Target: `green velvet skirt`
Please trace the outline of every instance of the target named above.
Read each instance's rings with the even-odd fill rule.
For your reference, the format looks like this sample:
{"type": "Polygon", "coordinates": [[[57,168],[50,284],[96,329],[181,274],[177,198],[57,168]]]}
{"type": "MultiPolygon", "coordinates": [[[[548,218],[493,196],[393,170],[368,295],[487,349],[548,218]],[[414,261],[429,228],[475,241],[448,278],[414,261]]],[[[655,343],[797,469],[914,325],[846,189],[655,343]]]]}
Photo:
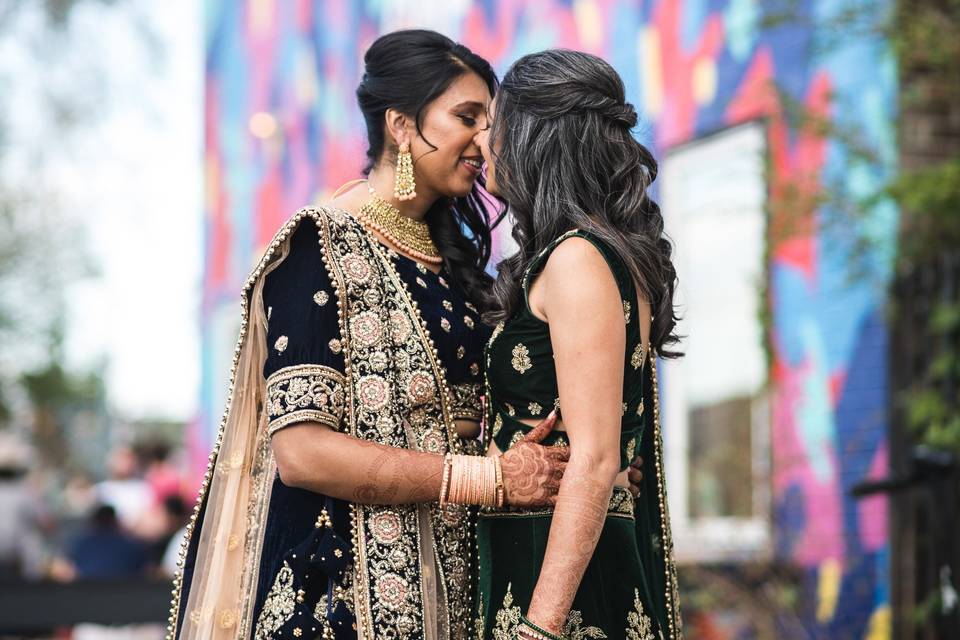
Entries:
{"type": "MultiPolygon", "coordinates": [[[[658,531],[648,529],[644,518],[636,519],[636,503],[626,489],[615,488],[599,541],[579,587],[563,633],[568,639],[597,638],[644,640],[659,640],[671,635],[664,631],[669,615],[657,593],[658,582],[652,562],[646,561],[656,550],[658,531]]],[[[526,613],[544,559],[552,518],[551,511],[487,511],[481,511],[478,524],[479,584],[475,623],[478,638],[512,640],[521,615],[526,613]]]]}

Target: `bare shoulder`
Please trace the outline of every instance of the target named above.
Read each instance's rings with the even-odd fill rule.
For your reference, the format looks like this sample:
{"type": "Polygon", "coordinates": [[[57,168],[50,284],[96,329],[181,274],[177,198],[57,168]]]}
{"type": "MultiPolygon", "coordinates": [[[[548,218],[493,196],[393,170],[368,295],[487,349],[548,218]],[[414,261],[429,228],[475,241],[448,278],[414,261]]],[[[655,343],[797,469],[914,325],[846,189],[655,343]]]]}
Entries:
{"type": "Polygon", "coordinates": [[[542,273],[543,287],[540,300],[544,315],[552,321],[568,317],[583,323],[582,313],[591,313],[594,321],[605,321],[608,315],[612,318],[622,317],[620,297],[616,281],[605,259],[596,246],[588,240],[575,236],[563,241],[556,247],[548,258],[542,273]]]}
{"type": "Polygon", "coordinates": [[[544,267],[543,274],[550,284],[563,286],[551,286],[551,293],[558,288],[590,297],[598,295],[602,298],[606,294],[617,291],[616,282],[605,259],[597,247],[590,241],[581,237],[575,236],[562,241],[550,254],[544,267]]]}

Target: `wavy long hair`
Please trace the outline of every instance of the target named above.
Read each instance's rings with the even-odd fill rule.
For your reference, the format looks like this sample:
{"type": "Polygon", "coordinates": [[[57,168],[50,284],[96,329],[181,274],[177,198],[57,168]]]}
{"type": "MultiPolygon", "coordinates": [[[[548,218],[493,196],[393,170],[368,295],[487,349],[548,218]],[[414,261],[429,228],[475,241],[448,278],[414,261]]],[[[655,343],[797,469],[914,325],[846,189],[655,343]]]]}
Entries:
{"type": "Polygon", "coordinates": [[[509,204],[514,223],[512,234],[519,247],[518,252],[500,263],[486,317],[490,322],[509,318],[523,303],[521,279],[532,258],[564,232],[576,228],[587,230],[604,240],[620,256],[652,308],[650,343],[664,358],[682,355],[669,347],[680,342],[674,331],[677,319],[673,299],[676,280],[671,243],[664,235],[664,221],[659,208],[648,191],[657,174],[657,164],[651,152],[631,134],[639,119],[633,106],[626,101],[623,82],[612,66],[597,56],[569,50],[550,50],[523,56],[506,73],[499,88],[490,138],[499,193],[509,204]]]}
{"type": "MultiPolygon", "coordinates": [[[[426,108],[459,77],[474,72],[484,81],[492,96],[497,90],[498,80],[489,62],[464,46],[436,32],[427,30],[402,30],[383,35],[370,46],[364,55],[365,72],[356,92],[358,103],[365,119],[368,141],[366,175],[380,162],[396,160],[396,145],[388,145],[384,129],[386,109],[393,108],[414,119],[418,134],[423,135],[421,125],[426,108]]],[[[491,230],[505,214],[495,201],[485,197],[476,184],[469,195],[458,198],[441,198],[432,205],[425,217],[432,237],[452,278],[469,299],[482,306],[493,279],[485,270],[491,254],[491,230]]]]}

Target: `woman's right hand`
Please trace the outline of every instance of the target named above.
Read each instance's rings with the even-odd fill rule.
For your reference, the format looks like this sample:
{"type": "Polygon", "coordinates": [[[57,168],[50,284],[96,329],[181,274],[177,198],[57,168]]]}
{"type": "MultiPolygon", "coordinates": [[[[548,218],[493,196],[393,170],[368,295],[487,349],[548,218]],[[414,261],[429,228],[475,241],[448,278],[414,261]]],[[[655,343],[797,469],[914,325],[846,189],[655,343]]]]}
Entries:
{"type": "Polygon", "coordinates": [[[506,504],[513,507],[539,507],[555,505],[561,481],[569,456],[569,447],[549,447],[538,444],[553,430],[558,418],[554,410],[521,440],[501,456],[501,462],[506,504]]]}

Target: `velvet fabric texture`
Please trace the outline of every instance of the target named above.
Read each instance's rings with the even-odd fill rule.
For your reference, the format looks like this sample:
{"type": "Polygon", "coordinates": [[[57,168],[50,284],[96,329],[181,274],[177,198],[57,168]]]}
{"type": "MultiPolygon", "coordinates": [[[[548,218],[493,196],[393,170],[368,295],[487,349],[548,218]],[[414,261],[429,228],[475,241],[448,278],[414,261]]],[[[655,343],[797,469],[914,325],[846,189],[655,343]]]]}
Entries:
{"type": "MultiPolygon", "coordinates": [[[[621,425],[621,470],[639,453],[644,461],[642,491],[637,501],[625,489],[615,488],[601,536],[581,582],[562,635],[568,638],[601,638],[639,640],[672,640],[683,637],[664,481],[655,360],[642,346],[636,292],[627,268],[611,248],[588,232],[574,230],[561,236],[531,261],[523,281],[524,296],[555,246],[573,236],[585,238],[601,252],[614,276],[622,297],[626,335],[624,362],[623,417],[621,425]]],[[[512,638],[522,615],[526,613],[543,564],[553,515],[549,510],[481,510],[477,531],[479,578],[475,625],[480,638],[512,638]]],[[[534,316],[526,302],[522,309],[495,329],[486,352],[489,435],[504,452],[532,429],[518,420],[544,417],[553,405],[561,408],[548,324],[534,316]]],[[[566,446],[566,436],[556,431],[545,443],[566,446]]]]}

